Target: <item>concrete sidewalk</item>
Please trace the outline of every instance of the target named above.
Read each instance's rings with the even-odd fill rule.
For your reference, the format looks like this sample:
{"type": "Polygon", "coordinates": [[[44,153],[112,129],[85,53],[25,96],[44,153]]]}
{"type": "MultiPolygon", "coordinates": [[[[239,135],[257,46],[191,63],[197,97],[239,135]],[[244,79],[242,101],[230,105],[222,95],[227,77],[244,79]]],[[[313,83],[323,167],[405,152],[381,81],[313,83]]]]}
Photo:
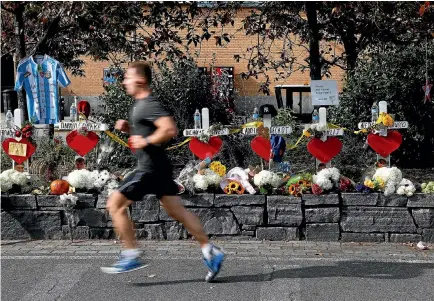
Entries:
{"type": "MultiPolygon", "coordinates": [[[[212,241],[224,249],[228,258],[269,259],[291,258],[292,260],[309,258],[314,260],[329,259],[342,260],[349,259],[354,260],[409,261],[434,262],[434,246],[430,244],[430,249],[423,251],[418,250],[415,244],[373,243],[342,243],[294,241],[287,242],[226,240],[212,241]]],[[[67,257],[87,258],[91,257],[114,258],[118,255],[121,247],[118,241],[102,240],[72,241],[35,240],[31,241],[3,240],[1,244],[1,254],[3,258],[22,256],[26,257],[30,256],[34,257],[39,256],[56,258],[67,257]]],[[[144,253],[144,257],[158,259],[169,258],[190,259],[202,257],[197,242],[191,240],[185,241],[139,241],[144,253]]]]}

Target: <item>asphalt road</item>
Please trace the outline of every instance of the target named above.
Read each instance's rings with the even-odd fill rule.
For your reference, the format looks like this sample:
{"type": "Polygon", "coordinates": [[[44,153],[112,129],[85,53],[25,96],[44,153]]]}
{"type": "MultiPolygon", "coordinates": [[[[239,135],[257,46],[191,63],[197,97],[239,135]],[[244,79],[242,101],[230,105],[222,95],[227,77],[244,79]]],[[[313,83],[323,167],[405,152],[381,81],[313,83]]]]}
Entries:
{"type": "Polygon", "coordinates": [[[253,256],[249,258],[232,256],[225,262],[224,269],[214,283],[203,282],[206,271],[199,258],[166,257],[162,258],[147,258],[150,264],[147,268],[126,274],[114,275],[107,275],[100,272],[99,267],[111,263],[115,256],[78,256],[72,255],[52,256],[40,254],[32,256],[7,255],[1,258],[1,301],[52,301],[57,300],[80,301],[86,300],[99,301],[117,300],[188,301],[200,300],[213,301],[231,300],[236,301],[355,301],[359,300],[368,301],[425,301],[434,300],[434,260],[397,260],[320,258],[316,257],[294,259],[289,256],[269,259],[253,256]]]}

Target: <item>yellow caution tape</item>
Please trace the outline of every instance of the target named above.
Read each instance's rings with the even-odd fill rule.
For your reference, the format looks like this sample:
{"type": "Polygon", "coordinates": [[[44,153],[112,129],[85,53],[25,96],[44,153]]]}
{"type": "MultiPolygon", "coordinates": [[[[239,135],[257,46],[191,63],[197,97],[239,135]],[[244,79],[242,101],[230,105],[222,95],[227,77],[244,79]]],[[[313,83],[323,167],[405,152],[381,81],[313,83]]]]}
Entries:
{"type": "Polygon", "coordinates": [[[166,148],[166,150],[170,150],[180,147],[184,145],[193,139],[191,138],[193,137],[190,137],[186,139],[182,142],[168,148],[166,148]]]}
{"type": "Polygon", "coordinates": [[[117,136],[113,133],[108,130],[104,131],[104,133],[105,133],[112,139],[122,145],[126,147],[129,147],[128,143],[123,140],[117,136]]]}

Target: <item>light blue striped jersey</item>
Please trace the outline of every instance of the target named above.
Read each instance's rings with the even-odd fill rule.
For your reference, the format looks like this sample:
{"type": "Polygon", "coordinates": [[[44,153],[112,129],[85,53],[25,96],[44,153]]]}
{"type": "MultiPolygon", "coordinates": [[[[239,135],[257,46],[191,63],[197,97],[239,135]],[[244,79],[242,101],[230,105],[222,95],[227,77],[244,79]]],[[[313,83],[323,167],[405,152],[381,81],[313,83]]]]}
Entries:
{"type": "Polygon", "coordinates": [[[69,86],[70,81],[60,63],[47,55],[42,56],[31,56],[21,61],[18,66],[15,87],[17,91],[24,87],[26,93],[27,107],[29,118],[39,124],[54,124],[59,122],[58,113],[59,109],[58,92],[58,82],[63,87],[69,86]]]}

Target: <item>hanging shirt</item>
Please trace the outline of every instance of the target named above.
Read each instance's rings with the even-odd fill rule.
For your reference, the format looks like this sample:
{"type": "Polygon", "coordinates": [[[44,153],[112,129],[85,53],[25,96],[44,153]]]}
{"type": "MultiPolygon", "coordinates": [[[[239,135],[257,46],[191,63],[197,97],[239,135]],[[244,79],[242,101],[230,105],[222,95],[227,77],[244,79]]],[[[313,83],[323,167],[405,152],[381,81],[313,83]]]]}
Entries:
{"type": "Polygon", "coordinates": [[[59,109],[58,98],[58,82],[64,88],[71,83],[60,63],[56,60],[46,55],[35,57],[31,56],[21,61],[18,66],[15,87],[16,92],[24,87],[27,97],[26,96],[29,119],[38,124],[54,124],[59,122],[58,113],[59,109]]]}

